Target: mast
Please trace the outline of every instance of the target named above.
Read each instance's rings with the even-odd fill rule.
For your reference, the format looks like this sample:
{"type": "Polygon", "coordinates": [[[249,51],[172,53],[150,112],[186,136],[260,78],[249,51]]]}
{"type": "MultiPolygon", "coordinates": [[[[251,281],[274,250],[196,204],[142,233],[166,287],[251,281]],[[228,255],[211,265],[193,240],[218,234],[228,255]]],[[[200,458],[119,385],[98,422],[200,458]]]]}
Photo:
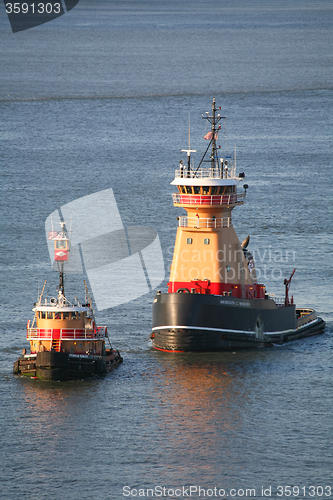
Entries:
{"type": "MultiPolygon", "coordinates": [[[[216,143],[218,138],[218,133],[221,128],[220,124],[217,128],[217,126],[221,119],[225,119],[216,111],[222,110],[220,106],[217,110],[215,103],[215,98],[214,96],[212,106],[212,113],[211,117],[207,111],[206,116],[202,115],[202,117],[208,120],[211,124],[211,130],[205,137],[205,139],[210,139],[211,143],[211,154],[209,162],[211,162],[211,167],[213,172],[220,172],[219,163],[219,159],[217,153],[217,147],[216,143]]],[[[209,147],[209,145],[200,163],[201,164],[206,154],[209,147]]]]}
{"type": "Polygon", "coordinates": [[[69,257],[69,239],[65,228],[67,223],[61,221],[61,232],[55,232],[53,231],[47,236],[54,241],[54,259],[57,263],[59,274],[59,288],[58,286],[59,293],[65,296],[64,287],[64,264],[68,261],[69,257]]]}
{"type": "Polygon", "coordinates": [[[65,296],[64,287],[64,264],[65,263],[62,262],[58,263],[59,277],[59,286],[58,288],[62,295],[65,296]]]}
{"type": "MultiPolygon", "coordinates": [[[[57,263],[59,274],[59,293],[60,291],[62,295],[65,296],[64,287],[64,260],[58,260],[57,263]]],[[[60,237],[62,238],[66,237],[65,230],[65,223],[61,222],[61,232],[60,237]]],[[[62,240],[57,240],[60,241],[62,240]]]]}
{"type": "Polygon", "coordinates": [[[212,122],[211,120],[212,128],[212,152],[211,156],[212,166],[213,171],[214,171],[217,157],[216,148],[216,118],[215,113],[216,115],[215,101],[215,97],[213,98],[212,109],[212,122]]]}

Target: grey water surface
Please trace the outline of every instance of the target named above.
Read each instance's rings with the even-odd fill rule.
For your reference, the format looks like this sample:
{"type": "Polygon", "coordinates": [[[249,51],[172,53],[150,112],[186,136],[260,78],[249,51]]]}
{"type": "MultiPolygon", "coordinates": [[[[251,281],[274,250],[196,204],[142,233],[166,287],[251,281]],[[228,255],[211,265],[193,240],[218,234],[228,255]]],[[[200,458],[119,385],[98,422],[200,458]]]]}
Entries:
{"type": "MultiPolygon", "coordinates": [[[[332,237],[332,131],[333,102],[332,81],[332,2],[298,0],[208,1],[99,1],[81,0],[74,9],[54,21],[13,35],[2,4],[0,8],[2,74],[0,96],[1,121],[0,316],[0,500],[84,500],[88,499],[157,498],[216,498],[333,498],[332,417],[333,364],[332,237]],[[191,146],[198,151],[193,157],[197,164],[204,149],[205,122],[200,115],[210,110],[213,95],[227,119],[219,137],[222,150],[237,151],[237,170],[245,172],[249,187],[245,205],[233,210],[233,222],[241,242],[248,235],[261,280],[272,295],[283,296],[283,280],[296,268],[290,292],[299,306],[313,306],[327,323],[324,334],[273,348],[243,352],[171,355],[152,350],[149,339],[154,291],[126,304],[96,312],[98,324],[107,325],[114,345],[122,352],[124,363],[105,378],[64,383],[45,383],[12,375],[12,364],[26,345],[25,327],[38,292],[47,278],[46,294],[53,295],[58,278],[50,263],[44,227],[46,217],[63,205],[87,195],[112,187],[124,226],[148,226],[157,230],[163,251],[166,276],[159,288],[166,292],[179,211],[172,206],[170,183],[188,141],[189,111],[191,124],[191,146]]],[[[67,296],[84,297],[83,274],[67,274],[66,284],[67,296]]]]}

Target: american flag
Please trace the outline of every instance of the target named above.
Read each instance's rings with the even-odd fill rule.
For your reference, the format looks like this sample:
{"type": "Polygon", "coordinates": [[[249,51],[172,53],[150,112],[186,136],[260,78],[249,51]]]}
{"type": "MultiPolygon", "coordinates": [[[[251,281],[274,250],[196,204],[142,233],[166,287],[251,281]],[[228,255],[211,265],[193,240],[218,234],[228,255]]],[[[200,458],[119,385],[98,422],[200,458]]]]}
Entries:
{"type": "Polygon", "coordinates": [[[52,232],[48,232],[48,239],[51,240],[55,238],[57,236],[58,232],[56,231],[50,231],[52,232]]]}
{"type": "MultiPolygon", "coordinates": [[[[213,135],[212,131],[208,132],[204,137],[204,139],[208,140],[212,140],[213,136],[213,135]]],[[[218,132],[216,132],[215,135],[215,140],[218,140],[218,132]]]]}

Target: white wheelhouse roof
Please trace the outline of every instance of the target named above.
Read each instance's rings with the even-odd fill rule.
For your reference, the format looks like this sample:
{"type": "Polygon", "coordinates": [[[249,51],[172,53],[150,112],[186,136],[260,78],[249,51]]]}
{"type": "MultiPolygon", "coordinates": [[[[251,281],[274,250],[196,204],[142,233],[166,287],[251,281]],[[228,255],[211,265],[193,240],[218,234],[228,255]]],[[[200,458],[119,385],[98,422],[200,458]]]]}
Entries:
{"type": "Polygon", "coordinates": [[[35,312],[41,311],[44,312],[84,312],[92,310],[90,309],[92,308],[81,306],[83,307],[75,306],[58,306],[56,305],[52,306],[46,305],[48,306],[37,306],[32,309],[35,312]]]}
{"type": "Polygon", "coordinates": [[[243,179],[231,179],[211,178],[207,177],[203,178],[192,178],[180,177],[175,179],[169,184],[180,186],[229,186],[236,185],[243,179]]]}

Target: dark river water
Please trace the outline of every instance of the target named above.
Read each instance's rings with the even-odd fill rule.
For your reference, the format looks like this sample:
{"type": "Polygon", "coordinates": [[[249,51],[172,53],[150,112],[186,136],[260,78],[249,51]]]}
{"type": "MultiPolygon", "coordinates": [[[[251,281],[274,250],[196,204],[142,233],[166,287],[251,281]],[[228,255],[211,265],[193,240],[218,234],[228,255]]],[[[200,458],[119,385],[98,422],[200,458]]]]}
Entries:
{"type": "MultiPolygon", "coordinates": [[[[333,101],[332,80],[332,2],[298,0],[278,1],[95,1],[81,0],[74,9],[52,22],[13,35],[2,4],[0,8],[2,74],[0,96],[1,123],[0,304],[0,448],[0,500],[98,500],[132,498],[262,498],[333,499],[332,414],[333,301],[332,132],[333,101]],[[220,145],[231,152],[237,147],[237,163],[249,186],[246,204],[233,210],[233,223],[241,241],[251,235],[250,247],[262,280],[271,294],[283,296],[283,280],[296,268],[291,290],[297,305],[314,307],[327,323],[324,334],[259,351],[172,355],[154,351],[149,342],[154,291],[112,308],[96,310],[97,324],[107,325],[114,346],[121,350],[125,363],[104,378],[64,383],[45,383],[12,375],[12,364],[26,345],[25,328],[38,292],[47,278],[47,293],[53,294],[58,278],[50,263],[44,224],[50,214],[71,201],[112,188],[123,225],[147,226],[157,230],[163,253],[166,279],[157,287],[166,292],[179,211],[172,206],[170,183],[188,140],[189,111],[191,122],[191,146],[199,152],[193,157],[197,163],[204,146],[205,123],[200,115],[210,110],[213,95],[227,118],[220,145]]],[[[83,274],[67,274],[66,289],[68,297],[84,297],[83,274]]],[[[116,296],[127,283],[120,283],[113,292],[116,296]]]]}

